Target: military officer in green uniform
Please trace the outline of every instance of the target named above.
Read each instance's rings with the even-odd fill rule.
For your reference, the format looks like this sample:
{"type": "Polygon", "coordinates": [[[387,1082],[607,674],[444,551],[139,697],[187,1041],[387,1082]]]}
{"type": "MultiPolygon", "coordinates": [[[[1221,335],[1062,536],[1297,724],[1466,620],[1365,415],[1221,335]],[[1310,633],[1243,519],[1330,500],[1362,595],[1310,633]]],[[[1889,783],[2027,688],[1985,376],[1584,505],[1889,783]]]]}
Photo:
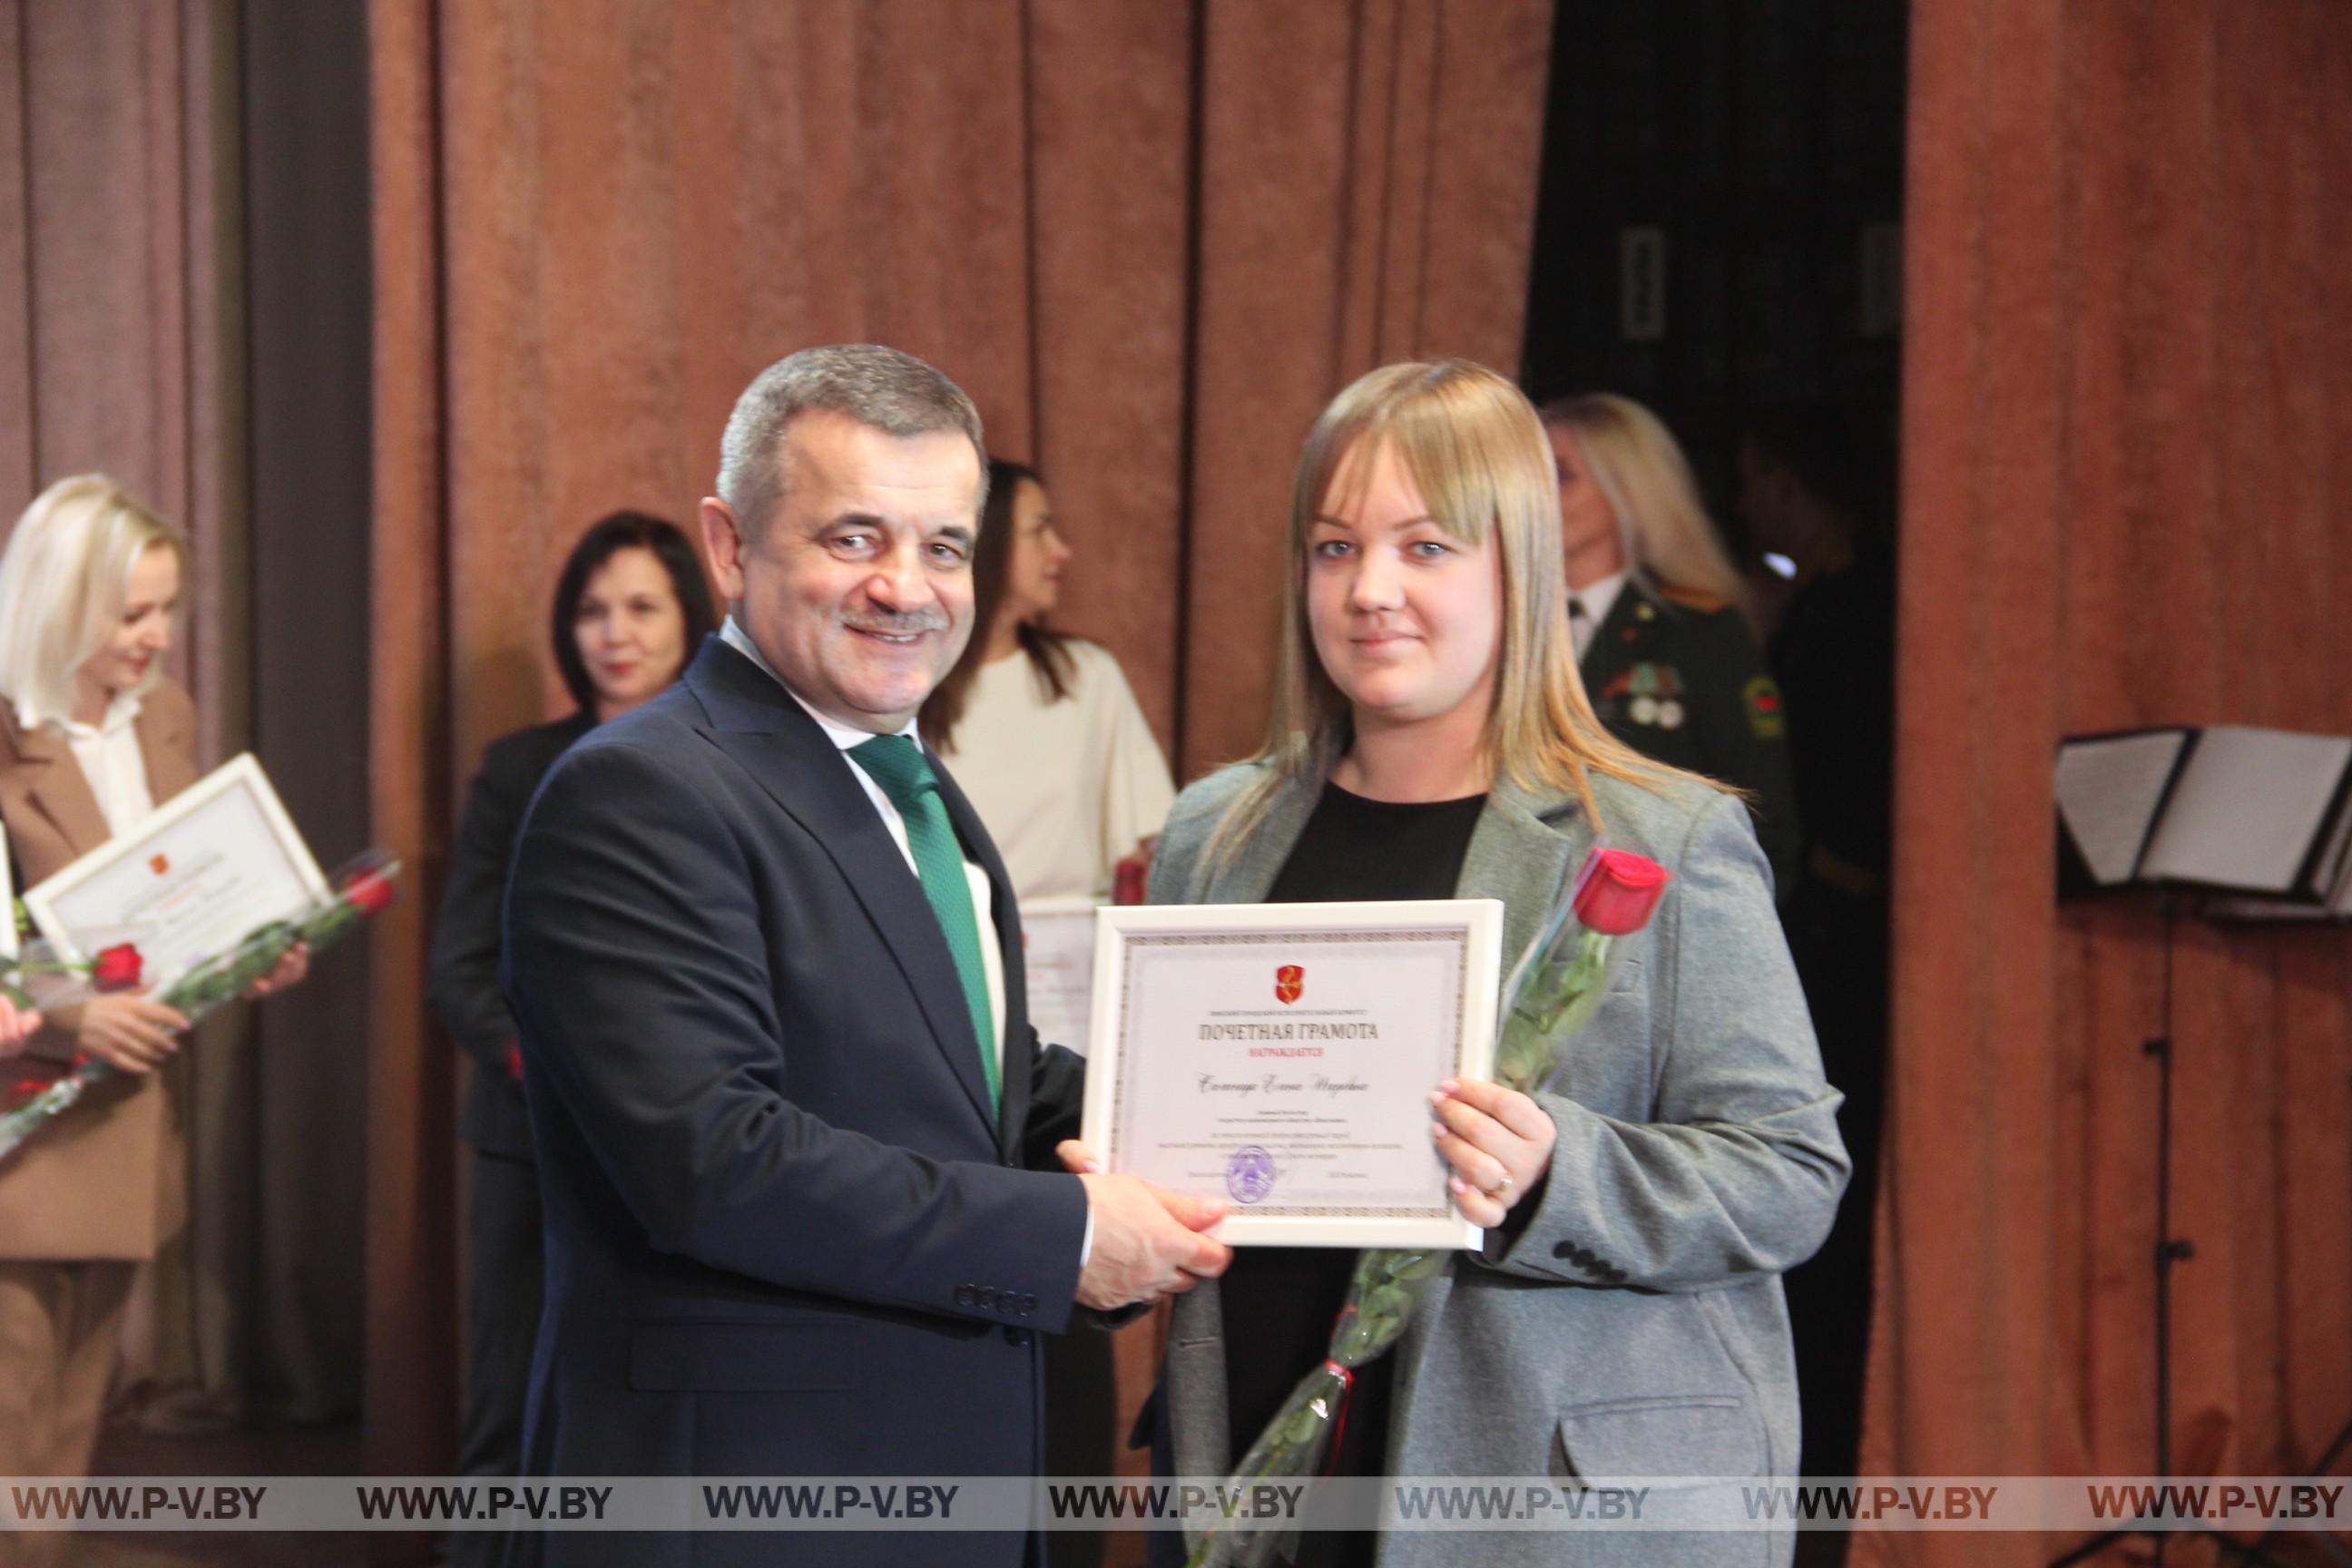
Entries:
{"type": "Polygon", "coordinates": [[[1599,393],[1556,402],[1543,410],[1559,471],[1570,609],[1584,683],[1599,718],[1616,737],[1660,762],[1707,774],[1747,791],[1759,834],[1783,898],[1794,885],[1801,843],[1781,694],[1765,667],[1739,604],[1742,584],[1704,510],[1686,461],[1664,426],[1640,404],[1599,393]]]}

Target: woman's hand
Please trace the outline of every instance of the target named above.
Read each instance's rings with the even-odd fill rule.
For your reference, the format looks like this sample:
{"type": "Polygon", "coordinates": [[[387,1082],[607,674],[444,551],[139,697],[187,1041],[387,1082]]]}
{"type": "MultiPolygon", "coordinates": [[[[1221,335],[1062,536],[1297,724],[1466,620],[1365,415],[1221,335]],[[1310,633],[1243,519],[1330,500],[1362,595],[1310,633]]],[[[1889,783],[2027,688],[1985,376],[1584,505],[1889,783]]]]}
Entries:
{"type": "Polygon", "coordinates": [[[247,1000],[257,1000],[288,989],[298,984],[307,975],[310,953],[307,943],[298,942],[281,957],[268,973],[252,984],[244,994],[247,1000]]]}
{"type": "Polygon", "coordinates": [[[179,1048],[178,1034],[189,1026],[189,1019],[175,1010],[140,994],[124,993],[97,995],[73,1008],[60,1009],[52,1016],[52,1024],[71,1030],[77,1049],[129,1074],[142,1074],[169,1059],[179,1048]]]}
{"type": "Polygon", "coordinates": [[[0,1058],[14,1056],[22,1051],[40,1026],[42,1020],[41,1013],[28,1008],[20,1009],[11,997],[0,993],[0,1058]]]}
{"type": "Polygon", "coordinates": [[[1069,1172],[1080,1174],[1102,1173],[1103,1167],[1090,1148],[1078,1140],[1064,1140],[1056,1145],[1055,1153],[1069,1172]]]}
{"type": "Polygon", "coordinates": [[[1437,1120],[1432,1128],[1438,1148],[1454,1171],[1449,1182],[1463,1216],[1484,1229],[1499,1226],[1511,1207],[1533,1190],[1548,1171],[1558,1132],[1549,1116],[1528,1096],[1492,1083],[1447,1080],[1430,1095],[1437,1120]]]}

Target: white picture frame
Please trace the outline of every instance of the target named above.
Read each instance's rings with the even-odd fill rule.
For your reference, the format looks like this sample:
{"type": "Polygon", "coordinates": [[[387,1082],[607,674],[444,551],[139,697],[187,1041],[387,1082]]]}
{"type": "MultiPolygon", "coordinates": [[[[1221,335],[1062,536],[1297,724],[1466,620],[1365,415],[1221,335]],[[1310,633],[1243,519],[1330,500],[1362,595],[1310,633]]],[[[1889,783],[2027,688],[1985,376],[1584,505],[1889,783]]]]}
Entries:
{"type": "Polygon", "coordinates": [[[331,894],[327,879],[256,758],[246,752],[206,775],[128,830],[82,856],[26,893],[25,903],[37,930],[62,956],[87,962],[95,946],[129,937],[142,951],[143,986],[159,992],[196,963],[227,951],[262,923],[302,916],[331,894]]]}
{"type": "Polygon", "coordinates": [[[1226,1200],[1232,1210],[1215,1234],[1230,1244],[1461,1248],[1481,1246],[1484,1232],[1461,1216],[1446,1186],[1447,1169],[1430,1135],[1429,1091],[1444,1079],[1490,1078],[1497,1014],[1503,906],[1491,899],[1377,902],[1118,907],[1098,910],[1084,1139],[1112,1172],[1129,1171],[1168,1189],[1226,1200]]]}

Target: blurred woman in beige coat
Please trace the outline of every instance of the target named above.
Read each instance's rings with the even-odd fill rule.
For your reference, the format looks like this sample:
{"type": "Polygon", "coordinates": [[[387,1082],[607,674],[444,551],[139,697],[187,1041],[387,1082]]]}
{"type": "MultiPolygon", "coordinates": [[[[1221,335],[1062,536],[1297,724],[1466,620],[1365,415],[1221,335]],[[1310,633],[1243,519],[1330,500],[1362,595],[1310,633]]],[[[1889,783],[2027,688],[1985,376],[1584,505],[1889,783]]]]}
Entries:
{"type": "MultiPolygon", "coordinates": [[[[196,779],[194,714],[186,691],[163,673],[187,563],[182,536],[107,478],[83,475],[54,483],[20,517],[0,558],[0,814],[19,888],[35,885],[138,822],[196,779]]],[[[0,1474],[72,1476],[87,1471],[136,1268],[176,1232],[184,1217],[185,1157],[164,1068],[176,1055],[188,1020],[149,996],[123,993],[51,1009],[10,1072],[15,1079],[62,1074],[85,1054],[121,1070],[0,1166],[0,1474]]],[[[47,1562],[68,1537],[31,1533],[0,1540],[0,1562],[47,1562]]],[[[299,981],[307,961],[298,950],[256,989],[257,994],[299,981]]]]}

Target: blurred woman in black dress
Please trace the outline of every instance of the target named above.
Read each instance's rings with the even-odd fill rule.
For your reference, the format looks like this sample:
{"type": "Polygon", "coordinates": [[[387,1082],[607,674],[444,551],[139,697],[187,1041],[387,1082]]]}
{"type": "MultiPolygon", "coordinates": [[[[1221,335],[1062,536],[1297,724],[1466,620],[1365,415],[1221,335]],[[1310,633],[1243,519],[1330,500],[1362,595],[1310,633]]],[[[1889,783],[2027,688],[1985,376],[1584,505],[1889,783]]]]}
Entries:
{"type": "MultiPolygon", "coordinates": [[[[506,868],[527,807],[545,773],[568,746],[596,724],[638,706],[672,685],[716,620],[701,563],[685,535],[667,521],[620,510],[592,525],[570,554],[555,589],[551,627],[554,656],[577,710],[565,719],[509,733],[490,745],[470,789],[432,943],[427,996],[436,1016],[475,1063],[459,1131],[476,1152],[470,1227],[472,1270],[467,1321],[468,1353],[459,1458],[459,1472],[470,1478],[517,1474],[528,1376],[541,1300],[541,1240],[538,1180],[515,1050],[515,1029],[499,988],[500,908],[506,868]]],[[[450,1541],[453,1563],[494,1563],[504,1542],[497,1532],[457,1531],[450,1541]]]]}

